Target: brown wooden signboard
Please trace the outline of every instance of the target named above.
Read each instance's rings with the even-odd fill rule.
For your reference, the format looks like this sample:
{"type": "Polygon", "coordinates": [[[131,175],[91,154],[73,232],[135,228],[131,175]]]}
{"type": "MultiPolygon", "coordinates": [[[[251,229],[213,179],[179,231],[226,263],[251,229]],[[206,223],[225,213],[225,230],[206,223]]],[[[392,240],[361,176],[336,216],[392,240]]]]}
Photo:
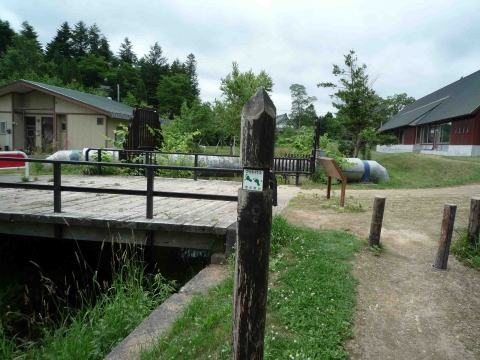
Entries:
{"type": "Polygon", "coordinates": [[[327,199],[330,199],[331,183],[331,179],[332,177],[342,182],[341,194],[340,201],[340,206],[344,208],[345,197],[345,193],[346,189],[347,181],[340,167],[334,159],[326,157],[319,157],[319,161],[325,170],[328,176],[327,191],[327,199]]]}

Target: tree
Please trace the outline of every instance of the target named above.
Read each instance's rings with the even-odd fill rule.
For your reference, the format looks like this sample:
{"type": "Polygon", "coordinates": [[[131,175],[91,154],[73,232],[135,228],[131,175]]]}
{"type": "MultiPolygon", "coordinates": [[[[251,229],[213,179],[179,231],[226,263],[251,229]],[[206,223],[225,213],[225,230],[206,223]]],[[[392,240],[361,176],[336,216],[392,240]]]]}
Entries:
{"type": "Polygon", "coordinates": [[[82,57],[86,56],[88,54],[89,42],[89,30],[83,21],[79,21],[75,26],[72,32],[72,51],[73,55],[77,61],[82,57]]]}
{"type": "Polygon", "coordinates": [[[99,57],[94,55],[88,55],[82,58],[78,63],[78,67],[82,75],[82,80],[83,84],[87,87],[98,87],[104,83],[104,79],[108,68],[108,64],[103,57],[99,57]]]}
{"type": "Polygon", "coordinates": [[[389,96],[384,100],[386,121],[390,119],[398,113],[406,106],[416,101],[414,97],[410,97],[405,93],[400,94],[396,94],[392,96],[389,96]]]}
{"type": "Polygon", "coordinates": [[[170,125],[172,131],[179,134],[192,133],[198,131],[200,132],[199,137],[200,138],[207,142],[212,139],[216,131],[216,128],[214,124],[214,114],[209,103],[201,103],[200,98],[195,98],[189,106],[185,100],[181,107],[180,114],[174,118],[170,125]]]}
{"type": "Polygon", "coordinates": [[[350,139],[353,144],[353,157],[357,157],[360,149],[366,143],[373,143],[380,141],[378,129],[384,116],[382,109],[383,104],[381,98],[377,95],[373,89],[373,82],[367,72],[367,67],[365,64],[359,65],[356,53],[352,50],[344,57],[345,69],[337,65],[333,65],[333,74],[339,78],[339,86],[330,82],[317,84],[318,87],[330,88],[338,90],[330,96],[337,101],[331,104],[337,109],[337,120],[340,126],[343,130],[343,136],[350,139]]]}
{"type": "Polygon", "coordinates": [[[13,42],[13,45],[8,47],[2,58],[0,60],[0,79],[6,79],[15,80],[19,78],[31,77],[34,74],[44,74],[46,70],[42,52],[39,51],[37,44],[34,40],[30,40],[23,36],[16,35],[13,42]]]}
{"type": "Polygon", "coordinates": [[[88,30],[88,41],[87,39],[88,46],[88,50],[89,54],[95,55],[99,55],[100,41],[102,36],[100,28],[94,23],[88,30]]]}
{"type": "Polygon", "coordinates": [[[274,84],[272,78],[263,70],[256,76],[251,69],[247,72],[241,73],[237,62],[232,62],[232,72],[225,77],[221,79],[220,89],[222,93],[222,100],[215,100],[214,111],[217,116],[218,125],[221,132],[221,136],[225,138],[239,137],[241,125],[241,115],[243,107],[248,100],[256,91],[258,87],[263,86],[267,92],[271,92],[274,84]]]}
{"type": "Polygon", "coordinates": [[[15,31],[11,28],[10,23],[7,21],[2,21],[0,18],[0,57],[1,59],[3,53],[6,52],[8,46],[10,46],[13,44],[13,40],[15,35],[15,31]]]}
{"type": "Polygon", "coordinates": [[[31,40],[35,41],[40,52],[41,50],[42,52],[42,47],[39,41],[38,40],[38,35],[34,28],[27,22],[29,21],[24,21],[21,25],[22,29],[19,34],[25,37],[29,40],[31,40]]]}
{"type": "Polygon", "coordinates": [[[157,96],[157,88],[161,79],[161,77],[168,74],[168,68],[167,59],[163,55],[162,47],[156,42],[150,49],[149,53],[145,55],[140,64],[140,71],[143,82],[146,89],[147,97],[147,101],[155,107],[158,107],[159,103],[157,96]]]}
{"type": "Polygon", "coordinates": [[[64,59],[70,59],[72,56],[72,33],[70,28],[68,22],[64,22],[58,30],[56,35],[52,41],[46,45],[46,59],[50,61],[54,61],[56,64],[60,64],[64,59]]]}
{"type": "Polygon", "coordinates": [[[292,84],[290,87],[292,102],[292,110],[290,116],[291,121],[296,124],[299,132],[302,125],[313,126],[316,117],[316,113],[313,104],[318,99],[314,96],[311,97],[307,94],[305,86],[298,84],[292,84]]]}
{"type": "Polygon", "coordinates": [[[172,63],[170,66],[170,70],[169,71],[170,75],[178,74],[183,73],[181,74],[186,74],[184,63],[183,65],[177,57],[172,63]]]}
{"type": "Polygon", "coordinates": [[[125,37],[124,42],[120,45],[120,49],[119,50],[118,55],[121,60],[122,61],[127,63],[133,66],[136,65],[137,61],[137,57],[135,53],[133,51],[133,46],[128,37],[125,37]]]}
{"type": "Polygon", "coordinates": [[[196,71],[197,62],[195,58],[194,54],[189,54],[185,63],[184,64],[184,68],[187,75],[189,76],[191,84],[193,96],[194,95],[198,97],[200,94],[199,84],[198,80],[197,69],[196,71]]]}
{"type": "Polygon", "coordinates": [[[175,115],[179,116],[183,102],[187,102],[188,107],[196,97],[191,92],[191,86],[189,77],[185,74],[177,74],[169,76],[163,76],[158,85],[157,92],[157,98],[159,103],[158,110],[160,114],[165,114],[169,119],[173,119],[175,115]]]}

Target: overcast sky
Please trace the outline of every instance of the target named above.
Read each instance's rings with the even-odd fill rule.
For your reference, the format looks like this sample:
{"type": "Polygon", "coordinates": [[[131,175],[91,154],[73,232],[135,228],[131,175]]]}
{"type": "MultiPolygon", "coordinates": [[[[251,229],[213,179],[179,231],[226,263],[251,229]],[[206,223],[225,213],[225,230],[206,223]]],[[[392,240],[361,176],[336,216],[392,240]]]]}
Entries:
{"type": "Polygon", "coordinates": [[[304,85],[308,93],[318,98],[315,107],[320,116],[331,110],[330,89],[317,88],[316,83],[336,80],[332,73],[332,64],[343,64],[343,56],[351,49],[355,50],[361,63],[365,63],[372,74],[378,76],[374,88],[382,97],[405,92],[417,99],[480,69],[480,47],[474,44],[480,39],[479,0],[448,1],[444,0],[319,0],[315,1],[243,0],[217,1],[212,0],[132,1],[118,0],[114,1],[28,0],[0,0],[0,19],[9,21],[16,32],[26,19],[36,30],[43,45],[52,40],[63,21],[68,21],[71,27],[81,19],[89,26],[96,23],[110,42],[111,50],[116,53],[124,38],[129,37],[138,56],[148,53],[150,46],[158,42],[170,63],[177,57],[183,62],[190,52],[196,56],[202,101],[212,101],[220,96],[220,79],[230,73],[232,61],[238,61],[241,71],[253,70],[256,74],[263,69],[271,76],[275,84],[272,95],[278,114],[289,113],[291,108],[290,85],[295,83],[304,85]]]}

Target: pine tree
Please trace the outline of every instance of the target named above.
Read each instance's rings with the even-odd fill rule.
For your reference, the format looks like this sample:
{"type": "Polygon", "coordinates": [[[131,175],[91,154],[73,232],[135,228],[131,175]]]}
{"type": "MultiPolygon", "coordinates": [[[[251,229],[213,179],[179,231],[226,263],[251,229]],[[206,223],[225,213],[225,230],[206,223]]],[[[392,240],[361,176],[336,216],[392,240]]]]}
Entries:
{"type": "Polygon", "coordinates": [[[185,63],[184,64],[185,71],[188,76],[189,76],[191,84],[193,94],[198,97],[200,94],[199,84],[197,72],[196,68],[197,64],[194,54],[189,54],[185,63]]]}
{"type": "Polygon", "coordinates": [[[170,72],[169,70],[170,75],[181,74],[186,74],[184,63],[183,65],[177,57],[172,63],[170,66],[170,72]]]}
{"type": "Polygon", "coordinates": [[[121,45],[119,50],[118,55],[121,60],[122,61],[127,63],[131,65],[136,65],[137,61],[137,57],[135,53],[133,51],[133,46],[128,37],[126,37],[121,45]]]}
{"type": "Polygon", "coordinates": [[[101,39],[100,40],[100,46],[98,49],[98,56],[100,56],[104,57],[105,60],[109,62],[112,60],[113,55],[110,49],[110,46],[108,41],[105,36],[102,35],[101,39]]]}
{"type": "Polygon", "coordinates": [[[72,32],[72,51],[73,55],[77,61],[82,57],[86,56],[88,54],[89,40],[89,33],[88,35],[89,30],[83,21],[79,21],[75,26],[72,32]]]}
{"type": "Polygon", "coordinates": [[[68,24],[68,22],[64,22],[58,30],[56,35],[52,41],[46,45],[46,59],[54,61],[56,64],[60,64],[64,59],[69,59],[73,56],[72,49],[72,32],[68,24]]]}
{"type": "Polygon", "coordinates": [[[20,32],[21,35],[25,37],[29,40],[31,40],[35,41],[39,50],[42,51],[42,46],[38,40],[38,35],[34,28],[27,22],[29,21],[24,21],[21,25],[22,29],[20,32]]]}
{"type": "Polygon", "coordinates": [[[12,45],[15,34],[14,30],[11,27],[9,22],[7,21],[2,21],[0,18],[0,58],[2,58],[3,53],[5,53],[7,49],[7,47],[12,45]]]}
{"type": "Polygon", "coordinates": [[[99,51],[101,38],[102,36],[100,28],[95,24],[93,24],[88,30],[88,50],[89,54],[95,55],[99,55],[98,52],[99,51]]]}
{"type": "Polygon", "coordinates": [[[160,81],[161,77],[168,74],[168,66],[167,59],[163,55],[162,47],[156,42],[150,49],[149,53],[142,59],[140,68],[141,72],[141,76],[146,88],[147,96],[147,101],[155,107],[158,107],[157,92],[157,88],[160,81]]]}

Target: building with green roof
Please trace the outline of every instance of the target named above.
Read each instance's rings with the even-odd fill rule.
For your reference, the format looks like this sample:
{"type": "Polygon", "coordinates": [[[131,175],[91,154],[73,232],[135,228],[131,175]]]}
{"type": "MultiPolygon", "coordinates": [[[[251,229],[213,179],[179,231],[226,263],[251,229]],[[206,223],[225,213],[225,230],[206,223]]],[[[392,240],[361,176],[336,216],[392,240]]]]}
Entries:
{"type": "Polygon", "coordinates": [[[82,149],[88,147],[113,147],[104,137],[114,138],[114,131],[121,124],[128,124],[133,111],[131,107],[108,98],[59,87],[26,80],[18,80],[0,88],[0,150],[29,150],[40,147],[46,151],[82,149]]]}

